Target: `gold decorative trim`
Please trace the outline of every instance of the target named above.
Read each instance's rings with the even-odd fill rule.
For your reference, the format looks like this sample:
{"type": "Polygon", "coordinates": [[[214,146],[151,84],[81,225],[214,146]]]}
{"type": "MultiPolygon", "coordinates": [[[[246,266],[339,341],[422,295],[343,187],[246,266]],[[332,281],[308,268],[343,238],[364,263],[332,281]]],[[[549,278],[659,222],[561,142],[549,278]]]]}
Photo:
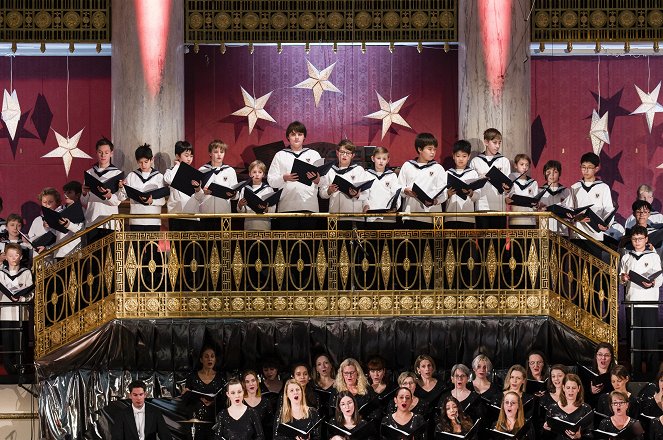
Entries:
{"type": "Polygon", "coordinates": [[[0,413],[0,420],[34,420],[39,419],[39,414],[37,413],[0,413]]]}
{"type": "Polygon", "coordinates": [[[210,273],[213,287],[215,288],[217,287],[220,274],[221,270],[221,265],[218,251],[216,241],[212,247],[210,259],[210,273]]]}
{"type": "Polygon", "coordinates": [[[134,283],[137,270],[138,266],[133,248],[130,242],[128,248],[129,248],[128,253],[125,264],[125,271],[127,278],[129,282],[129,286],[130,290],[133,290],[134,283]]]}

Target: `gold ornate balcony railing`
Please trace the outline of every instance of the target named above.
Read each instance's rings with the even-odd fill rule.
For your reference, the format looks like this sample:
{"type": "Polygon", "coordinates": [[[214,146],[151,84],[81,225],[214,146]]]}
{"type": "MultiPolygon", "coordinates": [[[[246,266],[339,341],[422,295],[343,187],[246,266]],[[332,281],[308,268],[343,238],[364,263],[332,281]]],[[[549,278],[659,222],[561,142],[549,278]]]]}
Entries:
{"type": "Polygon", "coordinates": [[[36,355],[37,359],[113,319],[224,317],[385,316],[413,315],[428,316],[549,315],[595,341],[617,342],[617,253],[606,249],[606,262],[593,256],[548,230],[549,213],[538,213],[538,229],[474,230],[444,230],[443,213],[435,216],[429,230],[363,230],[361,222],[356,231],[338,229],[339,215],[318,214],[327,220],[328,229],[313,231],[246,231],[232,226],[245,215],[233,214],[221,218],[221,230],[205,232],[128,232],[129,216],[120,215],[108,220],[106,226],[114,225],[114,233],[55,263],[47,253],[35,258],[36,295],[35,300],[36,355]]]}
{"type": "Polygon", "coordinates": [[[659,0],[549,0],[534,1],[531,29],[531,41],[536,42],[574,42],[578,41],[587,42],[611,42],[660,41],[663,37],[663,3],[659,0]]]}
{"type": "Polygon", "coordinates": [[[60,42],[71,43],[75,42],[98,43],[105,43],[110,42],[110,8],[111,0],[41,0],[37,2],[22,0],[3,0],[0,10],[0,41],[17,42],[60,42]]]}
{"type": "Polygon", "coordinates": [[[414,2],[409,0],[344,0],[324,1],[302,0],[270,1],[242,0],[186,0],[185,43],[215,44],[224,43],[297,43],[392,42],[457,42],[457,0],[427,0],[414,2]]]}

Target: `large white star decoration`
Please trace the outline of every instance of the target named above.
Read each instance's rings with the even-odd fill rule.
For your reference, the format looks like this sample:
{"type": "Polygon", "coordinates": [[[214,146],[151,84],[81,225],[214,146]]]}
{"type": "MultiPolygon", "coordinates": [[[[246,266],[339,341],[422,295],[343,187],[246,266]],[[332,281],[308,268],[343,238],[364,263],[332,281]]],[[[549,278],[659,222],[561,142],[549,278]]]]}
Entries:
{"type": "Polygon", "coordinates": [[[336,63],[334,63],[320,71],[307,60],[308,73],[309,78],[293,86],[294,88],[313,89],[314,98],[316,107],[317,107],[324,91],[328,91],[332,92],[341,93],[339,89],[328,80],[336,63]]]}
{"type": "Polygon", "coordinates": [[[404,103],[409,96],[406,96],[392,103],[391,101],[387,102],[380,94],[376,92],[377,97],[380,105],[380,110],[363,117],[382,120],[382,140],[392,124],[393,123],[410,128],[411,127],[405,120],[399,113],[404,103]]]}
{"type": "Polygon", "coordinates": [[[266,121],[276,122],[267,112],[264,108],[272,92],[266,94],[259,98],[255,98],[249,94],[242,86],[241,89],[245,106],[239,110],[232,113],[231,115],[247,117],[249,125],[249,134],[251,133],[258,119],[268,120],[266,121]]]}
{"type": "Polygon", "coordinates": [[[58,147],[41,157],[45,158],[62,157],[66,175],[68,176],[73,158],[80,158],[91,159],[93,158],[81,150],[77,146],[84,129],[82,129],[71,138],[65,137],[54,131],[58,145],[58,147]]]}
{"type": "Polygon", "coordinates": [[[11,94],[5,89],[4,91],[3,98],[1,118],[4,122],[7,128],[11,140],[14,139],[21,116],[21,110],[16,90],[13,90],[11,94]]]}
{"type": "Polygon", "coordinates": [[[599,155],[605,143],[610,143],[608,129],[607,130],[608,120],[608,114],[607,110],[601,118],[595,109],[594,111],[593,109],[591,127],[589,133],[593,148],[595,154],[599,155]]]}
{"type": "Polygon", "coordinates": [[[661,83],[660,81],[656,88],[650,94],[643,92],[637,85],[635,87],[641,100],[640,106],[630,114],[645,114],[650,134],[652,130],[655,113],[663,112],[663,106],[657,102],[659,93],[660,91],[661,83]]]}

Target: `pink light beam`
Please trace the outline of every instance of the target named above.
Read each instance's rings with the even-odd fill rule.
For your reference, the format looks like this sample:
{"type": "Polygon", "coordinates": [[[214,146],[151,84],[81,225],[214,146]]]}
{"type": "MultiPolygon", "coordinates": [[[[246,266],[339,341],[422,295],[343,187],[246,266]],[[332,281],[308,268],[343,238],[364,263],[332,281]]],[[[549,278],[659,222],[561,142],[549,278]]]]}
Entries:
{"type": "Polygon", "coordinates": [[[162,85],[164,68],[166,60],[166,53],[170,16],[171,0],[133,0],[135,5],[138,37],[145,84],[151,97],[155,98],[159,92],[162,85]]]}
{"type": "Polygon", "coordinates": [[[487,80],[490,87],[494,103],[497,104],[501,101],[505,77],[505,70],[509,54],[511,35],[511,22],[512,16],[511,12],[512,0],[479,0],[478,6],[481,30],[482,44],[484,51],[484,62],[487,80]]]}

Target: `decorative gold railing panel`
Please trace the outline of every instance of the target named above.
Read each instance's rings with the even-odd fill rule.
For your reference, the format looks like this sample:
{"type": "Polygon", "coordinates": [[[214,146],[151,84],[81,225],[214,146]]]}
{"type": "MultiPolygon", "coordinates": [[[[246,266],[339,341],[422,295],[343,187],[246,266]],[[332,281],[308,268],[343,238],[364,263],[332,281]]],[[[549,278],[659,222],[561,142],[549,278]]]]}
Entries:
{"type": "Polygon", "coordinates": [[[337,230],[337,215],[327,215],[328,229],[317,231],[246,231],[232,228],[233,222],[243,217],[236,214],[222,218],[221,230],[208,232],[127,232],[128,216],[115,216],[115,232],[63,260],[49,263],[49,255],[39,255],[35,260],[36,285],[35,314],[38,359],[110,320],[144,318],[356,316],[432,316],[549,315],[590,338],[617,343],[617,253],[606,250],[607,262],[586,253],[569,241],[547,231],[548,213],[539,213],[539,229],[475,230],[443,230],[443,213],[435,218],[430,230],[357,230],[337,230]]]}
{"type": "Polygon", "coordinates": [[[66,42],[106,43],[110,41],[111,28],[110,23],[110,12],[111,0],[42,0],[38,1],[14,0],[3,0],[0,10],[0,41],[17,42],[66,42]]]}
{"type": "Polygon", "coordinates": [[[663,2],[659,0],[539,0],[534,3],[531,24],[531,41],[536,42],[570,42],[581,41],[602,42],[611,41],[624,42],[647,41],[660,41],[663,37],[663,2]]]}
{"type": "Polygon", "coordinates": [[[410,0],[334,0],[330,1],[300,0],[258,1],[254,0],[186,0],[185,43],[215,44],[224,43],[289,43],[400,42],[457,42],[457,0],[424,0],[414,2],[410,0]]]}

